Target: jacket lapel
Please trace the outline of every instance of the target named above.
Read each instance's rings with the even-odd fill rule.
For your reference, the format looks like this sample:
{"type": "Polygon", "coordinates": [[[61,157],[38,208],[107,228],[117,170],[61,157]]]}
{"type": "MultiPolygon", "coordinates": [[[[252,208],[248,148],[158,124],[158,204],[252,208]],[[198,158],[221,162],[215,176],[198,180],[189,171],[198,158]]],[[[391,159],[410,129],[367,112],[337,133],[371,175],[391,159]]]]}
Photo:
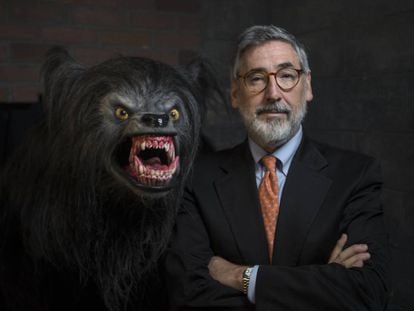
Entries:
{"type": "Polygon", "coordinates": [[[215,181],[214,185],[222,206],[223,211],[228,222],[240,254],[241,263],[248,264],[268,264],[267,247],[262,217],[260,211],[255,177],[254,162],[249,149],[247,141],[235,148],[233,154],[227,158],[226,162],[222,163],[221,167],[224,173],[223,177],[215,181]]]}
{"type": "Polygon", "coordinates": [[[275,244],[273,256],[273,264],[278,265],[286,265],[293,266],[297,264],[298,260],[309,230],[328,191],[332,181],[321,172],[323,168],[327,166],[327,161],[316,148],[308,139],[304,138],[301,145],[294,158],[288,174],[282,196],[275,238],[275,244]]]}

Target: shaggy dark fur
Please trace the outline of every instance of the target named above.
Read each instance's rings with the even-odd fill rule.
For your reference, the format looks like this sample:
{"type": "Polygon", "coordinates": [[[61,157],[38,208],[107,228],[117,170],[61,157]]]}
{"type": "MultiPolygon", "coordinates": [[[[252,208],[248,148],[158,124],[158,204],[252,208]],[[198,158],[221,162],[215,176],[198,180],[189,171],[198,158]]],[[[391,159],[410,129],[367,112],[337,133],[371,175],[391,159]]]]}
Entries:
{"type": "Polygon", "coordinates": [[[184,182],[196,151],[199,128],[198,106],[204,98],[198,81],[207,81],[199,75],[203,70],[179,71],[167,65],[144,58],[117,58],[90,68],[84,68],[76,62],[62,49],[54,49],[49,53],[43,72],[46,118],[3,170],[0,183],[1,216],[0,221],[1,264],[0,277],[0,308],[14,310],[122,310],[130,306],[135,310],[148,310],[158,302],[150,299],[146,307],[138,308],[148,295],[148,289],[157,286],[148,282],[148,276],[156,275],[156,263],[166,247],[184,182]],[[162,143],[170,146],[157,149],[154,145],[162,143]]]}

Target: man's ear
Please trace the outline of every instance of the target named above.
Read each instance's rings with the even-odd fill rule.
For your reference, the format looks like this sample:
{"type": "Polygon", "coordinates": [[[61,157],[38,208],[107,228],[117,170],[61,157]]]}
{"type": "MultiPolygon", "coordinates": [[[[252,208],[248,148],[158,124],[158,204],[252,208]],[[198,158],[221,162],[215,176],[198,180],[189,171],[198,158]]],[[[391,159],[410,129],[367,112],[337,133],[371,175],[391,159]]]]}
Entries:
{"type": "Polygon", "coordinates": [[[240,97],[239,90],[239,85],[237,80],[233,79],[232,78],[231,85],[230,95],[231,97],[231,104],[233,108],[238,108],[239,106],[239,95],[240,97]]]}
{"type": "Polygon", "coordinates": [[[306,75],[306,79],[305,84],[306,82],[306,88],[305,92],[306,92],[305,96],[306,102],[310,102],[313,98],[313,95],[311,83],[311,74],[310,72],[305,74],[306,75]]]}

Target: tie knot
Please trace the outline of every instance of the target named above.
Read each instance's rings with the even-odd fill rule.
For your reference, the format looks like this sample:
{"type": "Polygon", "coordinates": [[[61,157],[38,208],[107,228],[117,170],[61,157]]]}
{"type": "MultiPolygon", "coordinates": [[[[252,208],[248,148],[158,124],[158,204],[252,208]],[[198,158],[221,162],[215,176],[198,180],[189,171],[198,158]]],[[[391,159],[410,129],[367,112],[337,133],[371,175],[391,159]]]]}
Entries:
{"type": "Polygon", "coordinates": [[[275,172],[276,163],[277,159],[274,156],[270,155],[265,155],[261,160],[262,163],[268,171],[275,172]]]}

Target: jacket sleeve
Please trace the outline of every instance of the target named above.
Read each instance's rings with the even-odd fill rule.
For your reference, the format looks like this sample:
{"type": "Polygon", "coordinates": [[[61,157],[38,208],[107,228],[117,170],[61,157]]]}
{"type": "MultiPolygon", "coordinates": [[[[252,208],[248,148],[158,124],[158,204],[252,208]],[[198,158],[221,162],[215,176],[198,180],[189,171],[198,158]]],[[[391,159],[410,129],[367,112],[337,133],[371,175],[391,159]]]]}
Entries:
{"type": "Polygon", "coordinates": [[[177,217],[176,224],[173,234],[170,247],[167,251],[165,261],[166,279],[169,295],[170,303],[173,307],[172,310],[222,310],[225,308],[229,310],[253,310],[253,306],[241,292],[228,287],[221,284],[210,277],[208,269],[208,265],[209,261],[214,254],[210,246],[210,237],[198,211],[196,200],[190,188],[187,188],[184,196],[183,203],[177,217]]]}
{"type": "Polygon", "coordinates": [[[338,264],[314,265],[306,265],[295,267],[273,266],[261,266],[258,272],[256,287],[256,310],[341,310],[346,311],[361,310],[379,311],[384,309],[387,301],[388,289],[388,238],[385,232],[381,199],[381,182],[379,166],[371,161],[365,167],[355,188],[347,200],[339,226],[349,235],[348,246],[357,243],[366,243],[371,256],[370,260],[366,261],[363,268],[355,268],[347,269],[338,264]]]}

